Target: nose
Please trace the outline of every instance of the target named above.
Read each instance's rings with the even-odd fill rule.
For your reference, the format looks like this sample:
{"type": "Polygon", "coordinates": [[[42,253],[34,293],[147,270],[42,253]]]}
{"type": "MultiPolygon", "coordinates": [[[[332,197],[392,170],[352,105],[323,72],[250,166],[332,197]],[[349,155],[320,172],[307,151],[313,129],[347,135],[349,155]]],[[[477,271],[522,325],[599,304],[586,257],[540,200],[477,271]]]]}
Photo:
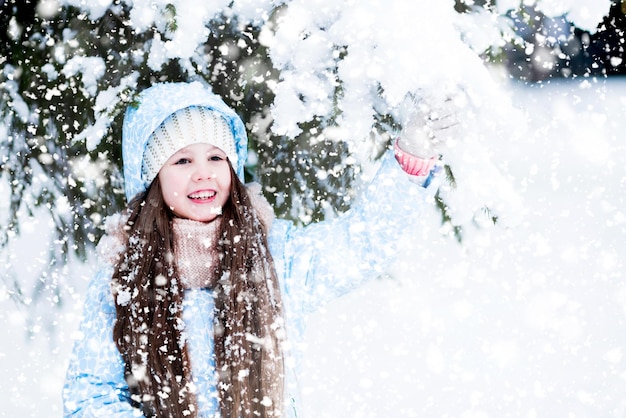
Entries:
{"type": "Polygon", "coordinates": [[[192,175],[192,180],[199,181],[207,179],[211,179],[216,177],[215,171],[210,164],[202,162],[204,163],[197,163],[194,168],[192,175]]]}

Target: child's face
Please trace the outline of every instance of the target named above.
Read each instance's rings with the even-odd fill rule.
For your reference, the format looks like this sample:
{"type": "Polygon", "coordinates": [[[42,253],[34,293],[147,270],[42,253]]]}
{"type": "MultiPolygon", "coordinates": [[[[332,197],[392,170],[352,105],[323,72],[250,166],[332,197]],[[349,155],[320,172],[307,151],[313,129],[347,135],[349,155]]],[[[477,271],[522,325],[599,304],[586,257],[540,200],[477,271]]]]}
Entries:
{"type": "Polygon", "coordinates": [[[176,216],[202,222],[210,222],[220,215],[223,207],[229,197],[231,185],[231,177],[230,166],[224,151],[212,145],[205,143],[197,143],[185,147],[179,150],[168,159],[158,173],[164,201],[176,216]]]}

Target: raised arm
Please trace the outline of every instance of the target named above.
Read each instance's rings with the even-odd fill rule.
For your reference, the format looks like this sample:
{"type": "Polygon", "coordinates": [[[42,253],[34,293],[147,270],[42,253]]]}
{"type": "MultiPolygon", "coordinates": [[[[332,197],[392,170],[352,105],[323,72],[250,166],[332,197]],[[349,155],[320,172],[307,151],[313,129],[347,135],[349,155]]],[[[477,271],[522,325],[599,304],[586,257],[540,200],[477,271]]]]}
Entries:
{"type": "Polygon", "coordinates": [[[458,138],[459,126],[456,116],[457,104],[450,97],[432,106],[426,106],[423,101],[416,104],[393,149],[384,156],[380,169],[357,202],[349,211],[339,217],[300,229],[288,228],[281,232],[287,237],[280,245],[284,245],[282,262],[285,273],[285,286],[293,309],[301,309],[305,312],[312,311],[325,302],[347,292],[366,281],[385,273],[392,263],[399,249],[404,230],[417,223],[422,208],[431,202],[438,186],[438,181],[434,181],[442,148],[458,138]]]}
{"type": "MultiPolygon", "coordinates": [[[[284,246],[284,257],[279,261],[285,272],[285,290],[289,296],[291,308],[310,312],[324,303],[345,293],[365,282],[384,273],[393,261],[403,230],[418,220],[423,207],[432,197],[437,189],[436,182],[430,182],[428,188],[412,181],[409,175],[402,171],[392,153],[388,153],[383,159],[382,165],[377,174],[354,206],[347,212],[336,218],[301,228],[284,227],[282,233],[276,234],[285,236],[279,244],[284,246]]],[[[270,239],[275,243],[282,238],[270,239]]],[[[422,182],[428,176],[421,176],[422,182]]],[[[285,224],[279,223],[278,228],[285,224]]]]}

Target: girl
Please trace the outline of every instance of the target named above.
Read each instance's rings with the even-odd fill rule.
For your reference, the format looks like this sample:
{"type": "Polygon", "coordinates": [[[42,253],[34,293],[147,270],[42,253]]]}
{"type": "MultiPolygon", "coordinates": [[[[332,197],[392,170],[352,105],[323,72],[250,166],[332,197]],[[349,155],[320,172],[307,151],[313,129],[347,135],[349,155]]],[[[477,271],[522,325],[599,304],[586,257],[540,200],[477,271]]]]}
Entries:
{"type": "MultiPolygon", "coordinates": [[[[301,228],[273,218],[273,211],[255,187],[242,184],[248,141],[241,119],[207,88],[197,83],[159,83],[140,94],[137,106],[130,106],[125,116],[122,142],[127,210],[107,220],[107,233],[98,246],[103,265],[88,288],[80,337],[75,343],[63,393],[65,416],[105,417],[253,417],[296,416],[297,396],[295,377],[298,356],[292,350],[302,334],[304,315],[384,271],[394,253],[399,231],[416,216],[421,204],[436,191],[434,183],[427,187],[436,158],[421,159],[402,150],[416,150],[424,156],[433,136],[408,135],[395,149],[395,155],[387,155],[361,202],[339,218],[301,228]]],[[[430,133],[451,132],[446,122],[430,133]]]]}

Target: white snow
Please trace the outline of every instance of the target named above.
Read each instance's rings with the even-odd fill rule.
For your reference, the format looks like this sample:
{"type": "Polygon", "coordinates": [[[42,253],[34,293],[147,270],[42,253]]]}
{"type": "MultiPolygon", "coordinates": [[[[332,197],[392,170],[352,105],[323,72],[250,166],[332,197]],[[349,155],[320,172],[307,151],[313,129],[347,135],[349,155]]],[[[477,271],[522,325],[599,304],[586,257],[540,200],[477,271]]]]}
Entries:
{"type": "Polygon", "coordinates": [[[569,20],[573,22],[581,29],[590,31],[592,34],[596,31],[598,24],[607,13],[613,1],[609,0],[582,1],[578,0],[537,0],[538,9],[550,16],[555,16],[566,15],[569,20]]]}
{"type": "MultiPolygon", "coordinates": [[[[475,48],[495,43],[504,20],[486,14],[463,20],[451,13],[451,2],[372,0],[362,9],[357,1],[291,0],[274,33],[264,33],[263,39],[282,74],[273,110],[278,131],[296,136],[299,122],[330,114],[334,105],[341,107],[340,127],[322,132],[330,138],[349,140],[358,162],[366,162],[371,150],[364,140],[369,135],[375,112],[399,114],[407,91],[438,95],[460,86],[471,102],[464,115],[468,133],[447,156],[459,181],[459,191],[445,191],[455,219],[466,224],[464,245],[445,235],[435,210],[426,211],[390,279],[375,281],[313,315],[306,338],[305,369],[300,377],[307,415],[317,417],[626,417],[626,386],[624,368],[626,285],[622,284],[625,235],[626,146],[622,140],[626,127],[626,79],[557,81],[543,86],[502,85],[482,65],[465,40],[475,48]],[[499,226],[486,228],[485,217],[476,216],[485,203],[499,216],[499,226]],[[336,104],[329,98],[338,81],[345,91],[336,104]],[[345,46],[349,51],[345,59],[339,60],[345,46]]],[[[60,391],[72,341],[75,336],[90,265],[75,263],[64,269],[47,265],[49,219],[39,213],[25,220],[22,236],[1,253],[5,280],[0,290],[0,369],[4,382],[1,417],[61,416],[60,391]],[[39,301],[16,305],[9,295],[10,279],[17,278],[30,288],[44,270],[63,293],[59,296],[44,287],[39,301]],[[51,307],[60,296],[65,302],[59,309],[51,307]]],[[[127,2],[133,7],[132,24],[139,31],[155,22],[164,36],[151,45],[150,66],[157,69],[166,58],[179,57],[187,66],[207,35],[205,27],[225,3],[157,0],[150,2],[127,2]],[[179,10],[178,32],[165,28],[169,2],[179,10]]],[[[98,93],[92,89],[98,77],[84,79],[85,72],[95,64],[76,57],[67,61],[64,72],[82,74],[89,94],[97,95],[96,120],[76,140],[86,139],[89,150],[96,147],[110,123],[109,112],[137,74],[131,74],[119,85],[98,93]]],[[[611,1],[536,0],[541,10],[564,14],[592,32],[611,1]]],[[[241,0],[233,3],[247,21],[262,22],[278,2],[241,0]]],[[[59,4],[79,5],[91,19],[99,18],[111,1],[61,0],[59,4]]],[[[11,92],[12,105],[23,121],[32,116],[14,88],[11,92]]],[[[500,11],[517,2],[498,1],[500,11]]],[[[2,184],[0,190],[6,203],[9,188],[2,184]]]]}
{"type": "Polygon", "coordinates": [[[602,17],[606,15],[611,5],[611,0],[595,0],[591,1],[581,0],[525,0],[521,2],[518,0],[496,0],[496,8],[499,14],[503,14],[510,10],[517,9],[521,3],[529,6],[534,5],[541,11],[547,15],[555,17],[565,15],[572,22],[582,29],[594,33],[602,17]]]}
{"type": "MultiPolygon", "coordinates": [[[[395,278],[376,281],[333,303],[312,318],[306,337],[305,368],[300,376],[306,412],[315,417],[442,417],[623,417],[626,412],[624,363],[626,299],[624,276],[626,145],[621,141],[626,125],[622,116],[626,110],[626,79],[592,82],[556,82],[541,88],[511,86],[512,101],[528,115],[529,135],[512,144],[506,137],[492,145],[509,168],[512,182],[525,201],[527,213],[522,223],[510,229],[495,227],[469,232],[464,247],[440,235],[436,212],[427,211],[394,274],[395,278]]],[[[15,306],[5,293],[0,299],[3,336],[0,342],[0,369],[7,389],[2,394],[3,409],[0,416],[15,417],[60,416],[60,391],[72,335],[76,333],[83,290],[77,286],[61,310],[49,310],[32,324],[26,324],[26,306],[15,306]],[[51,333],[45,328],[52,317],[56,329],[51,333]]],[[[39,250],[32,242],[46,243],[37,228],[22,239],[31,251],[15,250],[13,264],[30,263],[39,250]]],[[[62,273],[83,287],[90,272],[76,265],[62,273]]]]}
{"type": "Polygon", "coordinates": [[[513,145],[504,137],[499,145],[515,184],[529,211],[521,224],[511,229],[495,228],[471,233],[464,247],[438,235],[436,217],[431,213],[425,218],[395,274],[396,280],[378,281],[335,303],[314,317],[308,333],[308,364],[301,376],[307,408],[315,417],[623,417],[626,413],[624,360],[626,305],[624,277],[626,162],[623,114],[626,109],[626,80],[612,79],[604,83],[558,82],[542,88],[512,87],[513,101],[527,111],[531,134],[513,145]]]}
{"type": "MultiPolygon", "coordinates": [[[[58,0],[59,5],[68,5],[73,6],[79,8],[87,13],[88,17],[93,20],[98,19],[104,15],[108,8],[112,5],[113,1],[111,0],[58,0]]],[[[51,0],[44,0],[44,3],[52,3],[46,7],[51,9],[57,1],[51,0]]]]}
{"type": "Polygon", "coordinates": [[[103,59],[99,57],[74,56],[65,63],[61,72],[68,78],[72,77],[80,73],[82,77],[82,83],[88,96],[96,96],[98,87],[97,82],[105,73],[106,65],[103,59]]]}

